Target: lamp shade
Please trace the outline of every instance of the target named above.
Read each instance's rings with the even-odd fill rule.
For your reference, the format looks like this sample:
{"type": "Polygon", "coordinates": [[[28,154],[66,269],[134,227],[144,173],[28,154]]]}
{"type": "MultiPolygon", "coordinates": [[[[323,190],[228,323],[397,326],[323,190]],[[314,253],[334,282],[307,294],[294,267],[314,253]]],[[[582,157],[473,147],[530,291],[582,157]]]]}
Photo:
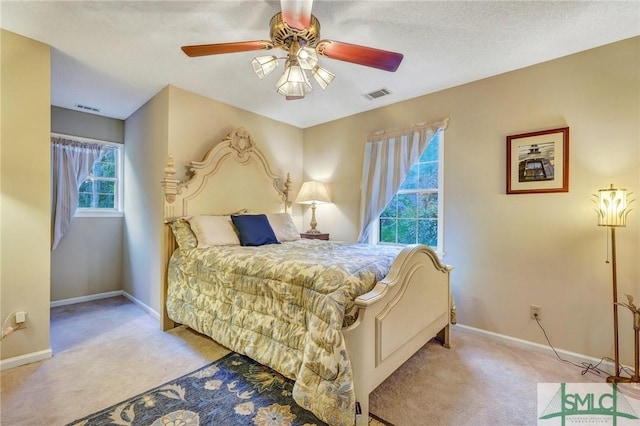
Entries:
{"type": "Polygon", "coordinates": [[[302,185],[296,199],[296,203],[304,204],[323,203],[330,203],[331,201],[326,187],[324,183],[316,181],[305,181],[302,185]]]}
{"type": "Polygon", "coordinates": [[[256,57],[252,60],[252,64],[255,72],[259,77],[261,79],[272,72],[277,66],[277,56],[262,56],[260,57],[256,57]]]}
{"type": "Polygon", "coordinates": [[[334,74],[327,70],[316,65],[313,68],[311,72],[316,81],[321,87],[324,90],[331,83],[335,76],[334,74]]]}
{"type": "Polygon", "coordinates": [[[597,202],[598,224],[600,226],[605,226],[622,227],[626,226],[626,217],[629,213],[627,199],[627,193],[626,189],[615,189],[612,184],[609,189],[603,189],[599,190],[597,202]]]}
{"type": "Polygon", "coordinates": [[[302,69],[309,70],[313,68],[318,62],[318,57],[316,52],[314,48],[308,47],[303,47],[298,51],[297,56],[300,65],[302,69]]]}
{"type": "Polygon", "coordinates": [[[305,73],[298,63],[296,59],[287,60],[285,71],[276,84],[276,88],[279,93],[291,99],[298,99],[302,98],[313,89],[305,73]]]}

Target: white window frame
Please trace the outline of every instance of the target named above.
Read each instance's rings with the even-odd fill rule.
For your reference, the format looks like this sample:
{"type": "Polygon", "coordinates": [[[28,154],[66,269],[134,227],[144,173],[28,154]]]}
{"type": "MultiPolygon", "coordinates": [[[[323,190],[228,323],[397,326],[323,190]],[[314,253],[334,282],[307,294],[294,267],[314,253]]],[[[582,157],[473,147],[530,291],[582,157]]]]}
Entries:
{"type": "Polygon", "coordinates": [[[82,142],[95,143],[113,146],[116,148],[117,166],[116,186],[115,208],[111,209],[99,208],[77,208],[74,217],[124,217],[123,199],[124,201],[123,193],[124,167],[123,163],[124,155],[124,145],[121,143],[75,136],[56,133],[52,133],[52,136],[82,142]]]}
{"type": "MultiPolygon", "coordinates": [[[[442,130],[437,133],[437,137],[432,143],[438,143],[438,216],[438,225],[437,246],[433,248],[441,259],[445,256],[444,245],[444,133],[446,133],[442,130]]],[[[370,244],[393,245],[403,246],[407,244],[379,242],[379,227],[380,229],[379,217],[374,222],[371,231],[369,241],[370,244]]],[[[400,190],[395,194],[402,193],[417,193],[425,190],[400,190]]]]}

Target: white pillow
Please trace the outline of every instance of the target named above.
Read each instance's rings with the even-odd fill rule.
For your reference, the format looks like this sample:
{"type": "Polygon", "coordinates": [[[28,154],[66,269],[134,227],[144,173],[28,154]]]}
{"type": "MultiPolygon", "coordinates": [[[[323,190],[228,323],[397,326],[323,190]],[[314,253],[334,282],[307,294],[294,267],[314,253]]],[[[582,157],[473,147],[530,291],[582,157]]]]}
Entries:
{"type": "Polygon", "coordinates": [[[189,222],[198,242],[197,245],[198,248],[203,248],[221,245],[240,245],[240,241],[231,220],[230,216],[221,216],[197,215],[190,218],[189,222]]]}
{"type": "Polygon", "coordinates": [[[300,234],[291,216],[287,213],[272,213],[266,215],[269,222],[279,242],[295,241],[300,239],[300,234]]]}

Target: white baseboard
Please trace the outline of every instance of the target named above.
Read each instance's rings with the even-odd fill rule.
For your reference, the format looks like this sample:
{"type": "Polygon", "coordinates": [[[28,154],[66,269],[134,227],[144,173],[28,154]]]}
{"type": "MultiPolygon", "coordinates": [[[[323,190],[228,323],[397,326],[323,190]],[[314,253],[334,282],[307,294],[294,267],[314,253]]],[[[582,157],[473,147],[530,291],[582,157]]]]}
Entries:
{"type": "MultiPolygon", "coordinates": [[[[521,339],[484,330],[457,323],[455,326],[471,333],[505,343],[508,343],[526,349],[553,356],[555,357],[556,355],[550,346],[532,342],[521,339]]],[[[564,359],[580,365],[583,363],[594,365],[600,363],[598,369],[606,371],[611,375],[614,370],[614,366],[611,361],[598,359],[593,357],[577,353],[556,348],[555,351],[564,359]]]]}
{"type": "Polygon", "coordinates": [[[126,292],[122,291],[122,295],[141,308],[158,321],[160,320],[160,316],[158,312],[138,299],[126,292]]]}
{"type": "Polygon", "coordinates": [[[28,364],[48,359],[52,357],[52,352],[51,348],[46,350],[40,351],[22,355],[2,360],[0,360],[0,371],[1,371],[28,364]]]}
{"type": "MultiPolygon", "coordinates": [[[[138,306],[158,321],[159,321],[159,313],[144,303],[123,290],[113,291],[85,296],[77,297],[50,302],[50,307],[55,307],[68,305],[119,296],[123,296],[138,306]]],[[[48,359],[52,357],[52,350],[48,349],[43,351],[35,352],[14,357],[3,360],[0,360],[0,371],[48,359]]]]}
{"type": "Polygon", "coordinates": [[[107,298],[118,296],[123,296],[136,305],[145,311],[154,318],[159,321],[160,316],[158,312],[143,302],[123,290],[114,291],[84,296],[54,301],[50,302],[50,307],[55,307],[69,305],[107,298]]]}
{"type": "Polygon", "coordinates": [[[107,298],[124,295],[124,290],[116,290],[118,291],[113,291],[72,298],[64,299],[50,302],[50,308],[68,305],[80,303],[102,299],[107,298]]]}
{"type": "MultiPolygon", "coordinates": [[[[52,357],[52,351],[50,348],[46,350],[30,353],[10,358],[4,360],[0,360],[0,371],[48,359],[52,357]]],[[[123,290],[115,291],[79,297],[72,298],[50,302],[50,307],[55,307],[79,303],[123,295],[123,290]]]]}

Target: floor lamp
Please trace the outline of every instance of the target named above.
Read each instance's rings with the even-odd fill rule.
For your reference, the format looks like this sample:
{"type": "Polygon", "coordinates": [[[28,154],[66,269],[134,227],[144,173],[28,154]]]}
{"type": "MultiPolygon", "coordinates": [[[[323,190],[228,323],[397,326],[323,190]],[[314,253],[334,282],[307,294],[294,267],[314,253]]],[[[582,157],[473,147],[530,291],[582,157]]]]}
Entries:
{"type": "MultiPolygon", "coordinates": [[[[609,227],[611,236],[611,255],[613,302],[614,328],[614,375],[608,377],[606,382],[618,382],[631,381],[631,379],[620,377],[619,347],[618,330],[618,319],[617,278],[616,249],[615,228],[626,226],[626,218],[629,212],[627,200],[627,193],[626,189],[615,189],[612,184],[609,189],[600,189],[597,198],[598,225],[609,227]]],[[[638,346],[636,343],[635,352],[635,359],[638,360],[638,346]]]]}

